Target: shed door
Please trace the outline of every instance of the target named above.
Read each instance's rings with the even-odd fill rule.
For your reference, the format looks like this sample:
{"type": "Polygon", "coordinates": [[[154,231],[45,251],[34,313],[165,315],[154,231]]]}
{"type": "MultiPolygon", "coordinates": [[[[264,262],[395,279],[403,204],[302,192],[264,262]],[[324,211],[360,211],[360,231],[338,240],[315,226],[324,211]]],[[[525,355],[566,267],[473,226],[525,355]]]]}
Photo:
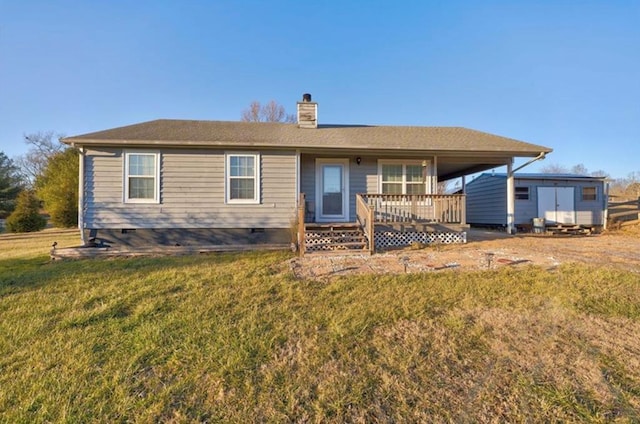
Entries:
{"type": "Polygon", "coordinates": [[[546,222],[550,223],[567,224],[575,224],[575,216],[574,187],[538,187],[537,191],[538,203],[538,217],[544,217],[546,222]]]}

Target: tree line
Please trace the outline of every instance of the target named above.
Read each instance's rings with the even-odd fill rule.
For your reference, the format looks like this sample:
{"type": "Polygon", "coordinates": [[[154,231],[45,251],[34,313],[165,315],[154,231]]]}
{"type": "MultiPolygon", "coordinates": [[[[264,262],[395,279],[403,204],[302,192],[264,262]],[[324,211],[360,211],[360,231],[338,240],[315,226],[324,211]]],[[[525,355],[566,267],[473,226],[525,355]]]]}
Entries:
{"type": "Polygon", "coordinates": [[[5,220],[5,229],[10,232],[27,232],[38,231],[46,227],[47,221],[43,215],[44,211],[49,215],[51,223],[57,227],[69,228],[77,226],[79,162],[78,151],[61,143],[62,135],[51,132],[40,132],[23,136],[28,148],[27,153],[14,159],[9,158],[4,152],[0,152],[0,218],[5,220]]]}

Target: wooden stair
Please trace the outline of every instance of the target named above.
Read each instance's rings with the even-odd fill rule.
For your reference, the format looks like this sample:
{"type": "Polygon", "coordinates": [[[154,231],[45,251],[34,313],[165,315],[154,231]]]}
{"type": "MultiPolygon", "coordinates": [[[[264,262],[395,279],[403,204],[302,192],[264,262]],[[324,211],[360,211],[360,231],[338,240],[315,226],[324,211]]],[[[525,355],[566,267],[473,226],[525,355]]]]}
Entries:
{"type": "Polygon", "coordinates": [[[555,224],[551,225],[547,225],[545,229],[546,233],[552,235],[590,235],[593,230],[591,228],[579,225],[569,224],[555,224]]]}
{"type": "Polygon", "coordinates": [[[332,224],[305,224],[305,253],[335,253],[339,254],[350,253],[370,253],[368,249],[368,240],[361,227],[356,223],[336,223],[332,224]]]}

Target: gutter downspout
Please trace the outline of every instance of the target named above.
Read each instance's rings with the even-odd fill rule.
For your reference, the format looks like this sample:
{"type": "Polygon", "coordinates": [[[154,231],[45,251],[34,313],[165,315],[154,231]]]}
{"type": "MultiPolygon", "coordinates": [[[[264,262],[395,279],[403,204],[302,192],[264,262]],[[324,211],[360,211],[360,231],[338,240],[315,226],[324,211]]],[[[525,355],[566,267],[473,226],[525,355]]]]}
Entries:
{"type": "Polygon", "coordinates": [[[511,171],[514,173],[527,166],[539,160],[543,160],[546,158],[546,154],[545,152],[541,152],[538,156],[530,160],[524,164],[513,170],[511,171]]]}
{"type": "Polygon", "coordinates": [[[514,169],[513,168],[513,157],[507,164],[507,234],[513,235],[516,233],[515,226],[515,201],[514,178],[514,173],[536,161],[546,158],[546,152],[541,152],[538,156],[530,160],[524,164],[514,169]]]}

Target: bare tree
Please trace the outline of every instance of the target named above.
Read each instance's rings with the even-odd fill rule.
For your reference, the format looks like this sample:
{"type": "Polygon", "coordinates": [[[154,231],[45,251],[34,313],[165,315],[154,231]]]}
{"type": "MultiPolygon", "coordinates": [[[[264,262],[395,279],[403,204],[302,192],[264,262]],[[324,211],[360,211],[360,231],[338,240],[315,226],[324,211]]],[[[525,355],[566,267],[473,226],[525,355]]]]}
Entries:
{"type": "Polygon", "coordinates": [[[30,146],[26,154],[16,157],[15,162],[24,178],[29,184],[33,184],[36,178],[41,175],[51,157],[58,153],[64,151],[66,147],[59,141],[65,135],[61,134],[57,134],[51,131],[40,132],[24,135],[24,140],[26,144],[30,146]]]}
{"type": "Polygon", "coordinates": [[[559,174],[568,173],[568,169],[565,167],[561,165],[555,163],[551,163],[541,168],[541,172],[547,174],[559,174]]]}
{"type": "Polygon", "coordinates": [[[596,171],[589,172],[591,176],[598,177],[610,178],[610,174],[603,170],[596,170],[596,171]]]}
{"type": "Polygon", "coordinates": [[[585,165],[581,163],[575,165],[570,168],[566,168],[565,166],[553,163],[541,168],[541,173],[556,174],[564,174],[568,173],[580,175],[598,177],[603,177],[608,178],[611,176],[603,170],[592,171],[594,172],[589,171],[585,165]]]}
{"type": "Polygon", "coordinates": [[[243,111],[240,119],[245,122],[279,122],[292,123],[296,121],[296,117],[292,114],[287,114],[284,107],[273,100],[264,105],[263,105],[258,101],[252,101],[248,108],[243,111]]]}
{"type": "Polygon", "coordinates": [[[587,169],[584,164],[580,163],[581,164],[574,165],[571,169],[571,173],[581,175],[589,175],[589,171],[587,169]]]}
{"type": "Polygon", "coordinates": [[[626,178],[622,179],[624,187],[623,194],[629,198],[640,198],[640,173],[636,172],[631,172],[626,178]]]}

